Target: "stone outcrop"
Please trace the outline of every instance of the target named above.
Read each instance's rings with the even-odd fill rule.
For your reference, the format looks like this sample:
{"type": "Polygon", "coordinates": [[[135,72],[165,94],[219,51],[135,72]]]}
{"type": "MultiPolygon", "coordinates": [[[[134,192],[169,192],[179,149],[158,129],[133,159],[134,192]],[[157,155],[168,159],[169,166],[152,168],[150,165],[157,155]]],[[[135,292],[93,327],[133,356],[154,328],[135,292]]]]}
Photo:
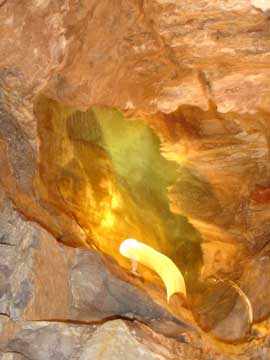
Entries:
{"type": "Polygon", "coordinates": [[[42,360],[73,359],[87,360],[92,359],[117,360],[121,359],[126,360],[143,359],[147,360],[192,359],[208,359],[208,353],[199,349],[193,348],[187,344],[178,342],[164,337],[155,333],[148,328],[138,323],[131,323],[121,320],[114,320],[98,326],[96,325],[79,325],[51,322],[30,322],[10,323],[6,322],[4,326],[8,339],[2,338],[0,341],[3,345],[0,355],[0,360],[38,359],[42,360]]]}

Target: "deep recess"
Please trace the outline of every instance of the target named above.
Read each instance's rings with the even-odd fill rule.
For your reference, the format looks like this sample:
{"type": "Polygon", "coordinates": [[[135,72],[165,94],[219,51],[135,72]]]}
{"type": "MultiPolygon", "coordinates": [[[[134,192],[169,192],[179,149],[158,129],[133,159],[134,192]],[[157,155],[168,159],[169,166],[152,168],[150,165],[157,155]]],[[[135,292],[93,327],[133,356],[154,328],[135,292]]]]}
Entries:
{"type": "MultiPolygon", "coordinates": [[[[72,214],[89,238],[89,244],[93,244],[100,250],[113,256],[123,266],[130,268],[130,263],[119,254],[119,246],[125,238],[133,237],[152,246],[174,260],[184,274],[191,291],[195,286],[202,260],[200,244],[201,240],[200,234],[188,221],[186,217],[174,214],[170,210],[167,193],[167,187],[175,183],[177,176],[176,166],[174,162],[166,160],[160,153],[160,141],[153,131],[143,120],[127,120],[116,110],[95,108],[83,113],[42,97],[38,103],[36,113],[40,114],[39,127],[41,144],[40,159],[41,166],[36,182],[36,189],[43,200],[64,212],[72,214]]],[[[159,281],[157,277],[147,269],[139,268],[145,278],[149,277],[154,281],[159,281]]]]}

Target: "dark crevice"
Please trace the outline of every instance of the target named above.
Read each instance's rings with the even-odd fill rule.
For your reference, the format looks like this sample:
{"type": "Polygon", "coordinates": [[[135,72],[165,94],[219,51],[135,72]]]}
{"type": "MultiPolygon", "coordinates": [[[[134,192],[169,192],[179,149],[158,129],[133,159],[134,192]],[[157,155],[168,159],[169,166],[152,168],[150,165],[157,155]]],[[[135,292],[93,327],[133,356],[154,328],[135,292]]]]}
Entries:
{"type": "Polygon", "coordinates": [[[185,337],[185,332],[193,332],[193,331],[197,332],[195,328],[184,328],[180,325],[176,325],[176,323],[172,324],[173,329],[170,334],[170,325],[166,325],[168,321],[165,321],[164,325],[166,326],[162,327],[162,319],[158,318],[152,320],[148,322],[144,321],[140,318],[136,317],[133,313],[132,316],[117,315],[113,316],[109,316],[97,321],[86,321],[71,319],[58,319],[60,318],[52,319],[43,319],[24,321],[27,323],[35,322],[57,323],[62,324],[84,326],[88,327],[90,326],[94,327],[103,325],[108,322],[116,320],[121,320],[127,322],[128,324],[132,324],[136,323],[147,327],[167,338],[173,339],[180,343],[186,343],[187,341],[185,337]]]}
{"type": "Polygon", "coordinates": [[[3,316],[9,319],[10,319],[10,315],[9,315],[6,313],[1,313],[0,311],[0,316],[3,316]]]}
{"type": "Polygon", "coordinates": [[[62,323],[74,325],[80,325],[91,326],[102,325],[107,322],[109,321],[118,320],[122,320],[132,322],[136,321],[144,323],[142,321],[135,318],[136,317],[131,317],[119,315],[114,315],[116,316],[112,316],[106,317],[100,320],[92,321],[87,321],[71,319],[61,319],[57,318],[53,319],[39,319],[31,320],[31,322],[39,322],[58,323],[62,323]]]}
{"type": "Polygon", "coordinates": [[[8,243],[6,242],[1,242],[0,240],[0,245],[11,246],[11,247],[15,247],[18,245],[8,243]]]}

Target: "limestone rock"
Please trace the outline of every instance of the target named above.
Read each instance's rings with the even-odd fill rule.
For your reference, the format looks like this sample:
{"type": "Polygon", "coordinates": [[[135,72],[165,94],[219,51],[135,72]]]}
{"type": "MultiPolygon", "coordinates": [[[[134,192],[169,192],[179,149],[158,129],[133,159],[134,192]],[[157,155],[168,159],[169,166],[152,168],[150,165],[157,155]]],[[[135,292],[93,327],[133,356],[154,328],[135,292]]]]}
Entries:
{"type": "Polygon", "coordinates": [[[100,321],[114,317],[123,317],[140,320],[147,323],[156,328],[155,321],[168,321],[167,327],[174,327],[174,334],[177,338],[177,333],[188,330],[191,325],[180,320],[160,304],[156,302],[143,291],[141,285],[120,268],[111,258],[91,249],[77,248],[69,248],[59,243],[47,232],[39,226],[22,218],[13,208],[11,202],[2,196],[0,221],[3,225],[0,234],[5,243],[0,243],[1,254],[0,259],[1,276],[0,289],[0,312],[9,316],[13,319],[36,320],[47,320],[76,321],[86,323],[100,321]]]}
{"type": "Polygon", "coordinates": [[[267,245],[250,261],[246,265],[240,281],[240,284],[244,291],[247,295],[250,300],[253,310],[253,314],[255,322],[259,322],[268,318],[270,313],[269,302],[269,270],[269,245],[267,245]]]}
{"type": "Polygon", "coordinates": [[[81,360],[96,359],[108,360],[119,359],[127,360],[144,359],[171,360],[175,359],[182,360],[208,360],[212,358],[219,360],[248,360],[255,357],[257,352],[266,358],[269,354],[269,347],[267,341],[261,341],[260,346],[255,349],[246,348],[244,353],[239,349],[235,348],[230,351],[226,352],[224,348],[219,350],[214,348],[210,341],[207,346],[200,347],[200,342],[197,338],[197,344],[182,342],[167,338],[154,332],[146,326],[136,322],[129,322],[121,320],[114,320],[98,325],[87,325],[71,324],[55,322],[19,322],[15,323],[8,321],[5,322],[5,332],[0,339],[0,360],[19,360],[24,359],[35,360],[64,359],[68,360],[75,359],[81,360]]]}
{"type": "MultiPolygon", "coordinates": [[[[14,319],[91,321],[113,316],[135,317],[152,325],[161,317],[164,321],[159,328],[164,330],[165,322],[175,325],[175,312],[164,305],[160,281],[147,269],[140,269],[144,279],[151,280],[153,285],[132,278],[109,258],[88,247],[92,245],[112,256],[127,269],[129,265],[119,257],[118,244],[130,232],[160,249],[173,259],[185,274],[188,291],[187,305],[201,328],[211,337],[234,342],[251,341],[251,349],[258,337],[267,337],[269,309],[269,268],[268,263],[270,179],[269,157],[270,35],[268,2],[261,0],[178,1],[174,0],[118,1],[107,0],[54,2],[49,0],[27,0],[23,2],[0,1],[0,181],[3,188],[0,192],[0,312],[14,319]],[[79,123],[77,113],[87,117],[94,108],[115,108],[123,113],[122,121],[135,126],[124,133],[123,126],[118,128],[117,139],[129,139],[133,147],[123,147],[123,142],[108,142],[108,124],[99,131],[96,123],[87,121],[79,123]],[[266,320],[261,326],[248,323],[246,308],[238,293],[227,285],[231,282],[237,284],[250,299],[255,322],[266,320]],[[140,164],[131,162],[131,155],[141,147],[140,164]],[[135,128],[142,117],[145,131],[136,132],[135,128]],[[122,172],[115,166],[120,162],[126,172],[122,172]],[[139,140],[147,138],[145,149],[139,140]],[[153,146],[158,156],[151,157],[153,146]],[[73,247],[61,245],[56,240],[73,247]]],[[[269,358],[267,345],[257,350],[242,348],[249,358],[269,358]]],[[[15,359],[25,356],[12,349],[1,357],[15,359]]],[[[96,110],[105,117],[106,110],[96,110]]]]}
{"type": "Polygon", "coordinates": [[[103,360],[124,359],[130,360],[139,359],[176,359],[186,359],[186,355],[191,359],[208,359],[205,356],[199,357],[203,353],[199,350],[193,349],[189,345],[178,343],[174,340],[169,340],[155,333],[146,327],[139,324],[130,323],[120,320],[109,321],[102,325],[81,325],[50,322],[20,322],[16,324],[6,324],[6,336],[8,333],[9,339],[5,336],[1,338],[0,343],[2,354],[1,360],[17,359],[24,358],[31,360],[68,359],[78,359],[82,360],[91,359],[105,359],[103,360]]]}

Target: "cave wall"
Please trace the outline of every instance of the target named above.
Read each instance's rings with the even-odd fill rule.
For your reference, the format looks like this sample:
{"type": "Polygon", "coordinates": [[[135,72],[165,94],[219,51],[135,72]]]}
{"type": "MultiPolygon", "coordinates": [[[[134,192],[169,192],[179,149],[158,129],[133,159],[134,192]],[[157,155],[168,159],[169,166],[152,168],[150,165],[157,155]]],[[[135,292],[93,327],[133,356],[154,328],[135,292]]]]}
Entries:
{"type": "MultiPolygon", "coordinates": [[[[60,217],[63,213],[77,223],[86,235],[88,246],[93,245],[101,251],[113,256],[123,266],[130,268],[129,261],[119,254],[119,246],[126,238],[136,238],[172,258],[187,276],[195,279],[201,265],[201,235],[188,221],[186,217],[175,214],[170,211],[168,189],[177,179],[177,167],[174,162],[166,160],[160,153],[160,143],[158,137],[144,121],[138,119],[128,120],[115,110],[94,108],[86,113],[62,107],[58,103],[42,98],[36,106],[35,112],[39,123],[40,147],[38,172],[34,181],[36,193],[44,203],[49,203],[60,217]]],[[[140,269],[146,277],[148,270],[140,269]]],[[[64,235],[60,241],[65,241],[64,235]]]]}
{"type": "MultiPolygon", "coordinates": [[[[226,341],[239,341],[262,331],[265,335],[270,308],[268,297],[269,268],[268,261],[269,223],[269,75],[269,13],[266,1],[255,0],[201,1],[148,0],[144,1],[64,1],[59,3],[46,0],[32,1],[0,1],[0,180],[5,194],[26,219],[37,224],[59,241],[72,247],[95,246],[117,258],[117,244],[132,226],[135,235],[166,252],[188,273],[188,264],[194,264],[197,285],[189,300],[195,318],[203,329],[226,341]],[[166,175],[161,174],[162,187],[151,184],[152,193],[161,195],[154,202],[160,206],[155,211],[149,198],[146,212],[138,211],[140,200],[136,193],[146,196],[144,188],[130,186],[124,170],[134,173],[132,163],[118,168],[119,160],[112,137],[105,147],[95,129],[90,138],[81,138],[92,115],[102,128],[103,121],[131,123],[126,127],[135,135],[138,122],[156,144],[156,156],[147,160],[161,166],[166,175]],[[250,299],[255,323],[266,320],[259,329],[249,323],[245,306],[238,293],[229,285],[229,281],[236,282],[250,299]],[[186,240],[176,254],[174,237],[169,239],[173,245],[168,245],[168,234],[180,218],[184,221],[186,240]],[[112,222],[111,203],[122,203],[127,215],[127,222],[120,222],[116,232],[105,229],[112,222]],[[195,235],[198,259],[190,259],[185,244],[192,244],[195,235]],[[112,252],[101,238],[105,232],[116,247],[112,252]],[[226,300],[218,317],[217,312],[222,298],[226,300]],[[105,180],[98,185],[94,179],[99,176],[105,180]],[[87,162],[89,152],[96,163],[87,162]],[[98,199],[92,190],[98,186],[98,199]],[[233,326],[236,332],[225,332],[233,326]],[[160,207],[165,209],[165,215],[160,214],[160,207]]],[[[153,167],[154,171],[146,176],[155,179],[157,167],[153,167]]],[[[129,264],[119,257],[119,262],[128,269],[129,264]]],[[[123,213],[115,211],[117,222],[123,213]]],[[[101,133],[106,134],[107,124],[101,133]]]]}

